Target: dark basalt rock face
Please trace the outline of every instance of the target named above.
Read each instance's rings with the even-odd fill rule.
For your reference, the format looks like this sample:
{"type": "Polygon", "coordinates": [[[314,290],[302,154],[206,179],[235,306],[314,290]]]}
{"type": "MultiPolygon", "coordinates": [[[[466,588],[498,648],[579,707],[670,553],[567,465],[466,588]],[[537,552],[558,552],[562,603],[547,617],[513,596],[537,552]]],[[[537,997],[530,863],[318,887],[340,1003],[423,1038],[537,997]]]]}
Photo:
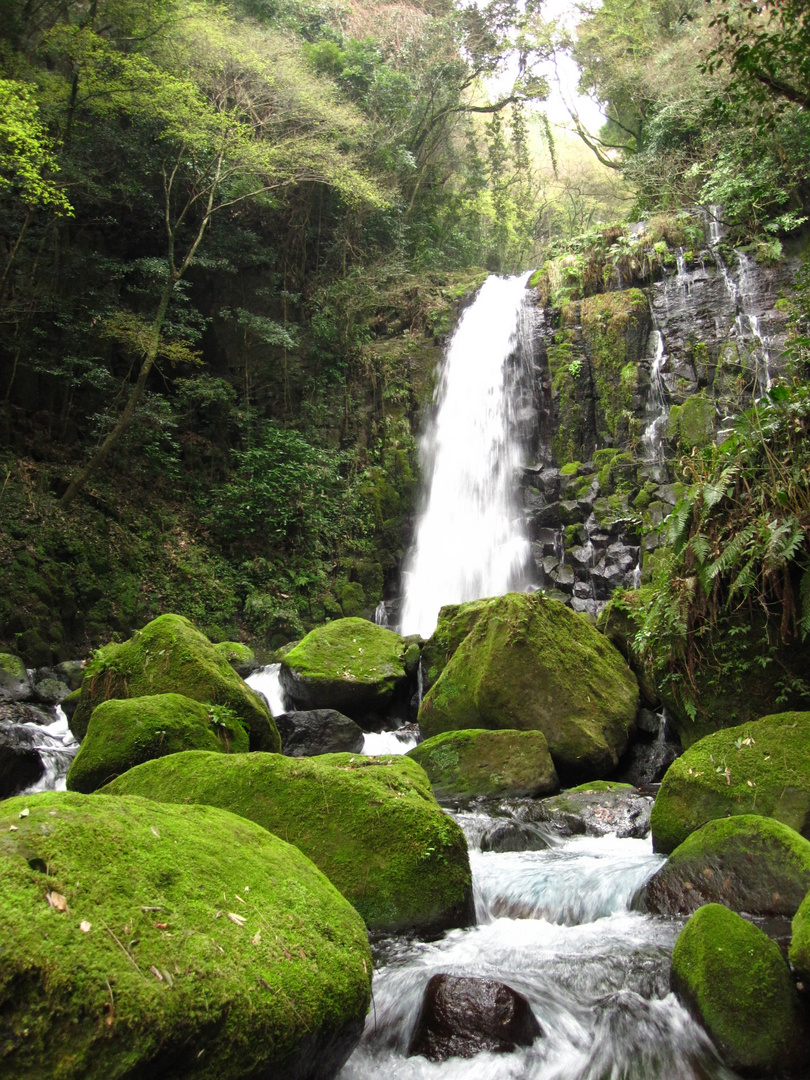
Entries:
{"type": "Polygon", "coordinates": [[[0,799],[11,797],[38,781],[44,775],[45,767],[37,749],[38,745],[34,731],[15,725],[0,721],[0,799]]]}
{"type": "Polygon", "coordinates": [[[275,720],[282,742],[282,753],[287,756],[300,757],[342,752],[359,753],[363,750],[364,737],[363,730],[350,718],[333,709],[318,709],[306,711],[292,711],[276,716],[275,720]]]}
{"type": "Polygon", "coordinates": [[[517,1046],[529,1046],[543,1032],[525,997],[505,984],[486,979],[438,974],[429,979],[421,1011],[409,1048],[409,1054],[423,1056],[434,1062],[441,1062],[453,1057],[470,1058],[483,1051],[506,1053],[514,1051],[517,1046]]]}

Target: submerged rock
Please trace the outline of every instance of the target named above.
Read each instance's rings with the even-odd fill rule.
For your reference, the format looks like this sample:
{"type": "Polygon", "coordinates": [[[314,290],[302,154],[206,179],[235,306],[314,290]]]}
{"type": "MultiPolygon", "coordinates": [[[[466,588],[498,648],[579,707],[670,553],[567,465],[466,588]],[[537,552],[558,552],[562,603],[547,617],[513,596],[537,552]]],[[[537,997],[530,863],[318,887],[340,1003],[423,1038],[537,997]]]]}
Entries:
{"type": "Polygon", "coordinates": [[[810,887],[810,842],[789,827],[773,819],[750,814],[709,821],[688,837],[672,854],[665,865],[646,884],[635,905],[639,910],[670,916],[691,914],[704,904],[719,903],[735,911],[757,916],[794,916],[810,887]]]}
{"type": "Polygon", "coordinates": [[[407,712],[408,675],[405,666],[407,643],[392,631],[360,618],[343,618],[318,626],[282,658],[280,673],[282,686],[289,700],[300,710],[336,709],[368,728],[399,702],[407,712]]]}
{"type": "Polygon", "coordinates": [[[294,1080],[329,1080],[341,1067],[359,1038],[370,997],[371,961],[363,922],[318,869],[295,848],[248,821],[208,806],[167,806],[136,798],[121,799],[50,792],[0,804],[0,910],[3,928],[3,964],[0,973],[0,1072],[22,1080],[55,1075],[67,1080],[109,1080],[126,1077],[194,1077],[203,1080],[258,1080],[277,1075],[294,1080]]]}
{"type": "Polygon", "coordinates": [[[706,1028],[724,1060],[731,1068],[756,1076],[792,1073],[803,1076],[808,1059],[808,1044],[802,1007],[789,969],[777,945],[761,930],[721,905],[709,904],[700,908],[690,919],[679,936],[673,951],[671,981],[672,989],[706,1028]]]}
{"type": "Polygon", "coordinates": [[[20,726],[0,721],[0,799],[5,799],[15,795],[39,781],[45,772],[45,767],[37,749],[38,745],[34,731],[20,726]]]}
{"type": "Polygon", "coordinates": [[[530,1046],[543,1032],[526,998],[506,984],[481,978],[436,974],[430,980],[426,989],[420,1014],[409,1047],[409,1054],[423,1056],[434,1062],[441,1062],[453,1057],[470,1058],[481,1052],[508,1053],[520,1046],[530,1046]]]}
{"type": "Polygon", "coordinates": [[[753,814],[774,817],[810,839],[810,712],[788,712],[765,717],[759,720],[716,732],[691,746],[667,771],[653,809],[651,823],[655,851],[665,853],[671,852],[706,821],[732,815],[753,814]]]}
{"type": "Polygon", "coordinates": [[[67,774],[66,785],[68,790],[90,793],[138,764],[184,750],[203,750],[222,753],[248,753],[248,736],[233,712],[224,706],[213,706],[195,701],[178,694],[163,694],[122,700],[112,699],[101,704],[93,711],[86,734],[67,774]]]}
{"type": "Polygon", "coordinates": [[[425,769],[436,796],[441,799],[467,799],[481,796],[504,798],[536,797],[559,790],[559,783],[544,734],[536,731],[492,731],[484,729],[446,732],[425,740],[407,754],[425,769]]]}
{"type": "Polygon", "coordinates": [[[320,709],[316,710],[287,712],[274,717],[282,742],[282,753],[288,756],[299,757],[345,752],[358,754],[363,750],[364,738],[363,730],[350,718],[333,709],[320,709]]]}
{"type": "Polygon", "coordinates": [[[164,802],[203,803],[224,808],[252,820],[294,844],[318,866],[361,914],[370,930],[393,932],[415,928],[438,930],[467,924],[470,919],[471,876],[466,842],[459,826],[441,810],[434,798],[424,771],[414,762],[402,756],[386,759],[338,754],[307,758],[291,758],[270,754],[226,755],[185,752],[145,763],[133,769],[102,790],[106,794],[136,794],[164,802]]]}
{"type": "Polygon", "coordinates": [[[557,769],[563,776],[600,776],[615,768],[633,729],[638,703],[637,682],[619,653],[587,620],[574,614],[562,604],[539,593],[531,595],[512,593],[490,600],[422,702],[418,720],[426,738],[445,731],[481,728],[543,731],[557,769]]]}
{"type": "Polygon", "coordinates": [[[0,702],[13,702],[23,700],[29,697],[31,693],[31,684],[23,660],[18,656],[8,653],[0,652],[0,702]]]}
{"type": "Polygon", "coordinates": [[[552,826],[558,836],[586,835],[591,836],[614,835],[620,838],[643,838],[649,831],[649,822],[653,799],[627,786],[617,785],[601,790],[585,784],[584,790],[572,789],[556,796],[525,805],[518,815],[533,824],[545,823],[552,826]]]}
{"type": "Polygon", "coordinates": [[[186,619],[178,615],[168,614],[157,618],[123,644],[111,644],[97,651],[86,669],[78,704],[70,720],[70,727],[77,739],[84,738],[92,712],[102,701],[174,693],[202,702],[231,709],[240,720],[248,733],[251,749],[279,752],[280,740],[274,722],[263,698],[245,684],[211,642],[186,619]]]}

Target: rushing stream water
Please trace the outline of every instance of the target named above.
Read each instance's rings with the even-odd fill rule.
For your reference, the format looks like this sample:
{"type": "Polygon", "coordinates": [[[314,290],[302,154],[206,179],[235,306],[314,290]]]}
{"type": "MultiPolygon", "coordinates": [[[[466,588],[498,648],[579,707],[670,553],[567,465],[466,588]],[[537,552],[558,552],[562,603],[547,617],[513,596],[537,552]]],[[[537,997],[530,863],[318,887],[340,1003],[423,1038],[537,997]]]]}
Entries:
{"type": "Polygon", "coordinates": [[[664,861],[646,840],[576,837],[561,842],[538,836],[538,844],[549,843],[543,850],[514,853],[481,852],[478,847],[482,836],[498,819],[479,811],[457,815],[470,845],[476,908],[476,926],[447,933],[441,940],[426,943],[393,938],[378,944],[373,1007],[360,1045],[342,1071],[339,1080],[710,1080],[732,1080],[734,1074],[720,1065],[709,1039],[669,991],[669,958],[682,922],[631,912],[631,898],[664,861]],[[428,979],[439,973],[489,978],[504,982],[527,998],[544,1034],[531,1045],[506,1054],[481,1053],[471,1059],[454,1058],[439,1064],[407,1053],[428,979]]]}

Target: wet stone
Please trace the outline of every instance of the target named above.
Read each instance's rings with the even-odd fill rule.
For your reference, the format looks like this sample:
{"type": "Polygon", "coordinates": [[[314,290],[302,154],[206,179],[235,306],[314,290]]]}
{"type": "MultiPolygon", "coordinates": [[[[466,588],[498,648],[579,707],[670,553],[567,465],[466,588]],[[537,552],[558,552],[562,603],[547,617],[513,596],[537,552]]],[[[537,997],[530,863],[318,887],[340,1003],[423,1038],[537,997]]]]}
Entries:
{"type": "Polygon", "coordinates": [[[434,1062],[441,1062],[453,1057],[470,1058],[481,1052],[508,1053],[520,1046],[529,1046],[543,1033],[526,997],[505,984],[491,980],[438,974],[433,976],[428,983],[420,1014],[409,1049],[409,1054],[423,1056],[434,1062]]]}
{"type": "Polygon", "coordinates": [[[41,779],[45,772],[45,767],[37,748],[36,733],[30,729],[0,722],[0,798],[8,798],[21,792],[41,779]]]}
{"type": "Polygon", "coordinates": [[[364,740],[363,730],[350,718],[335,710],[326,709],[293,711],[276,716],[275,720],[282,742],[281,753],[287,756],[300,757],[343,752],[358,753],[362,751],[364,740]]]}
{"type": "Polygon", "coordinates": [[[559,836],[587,835],[592,836],[614,835],[620,838],[643,838],[649,831],[649,819],[654,798],[626,788],[600,791],[596,790],[569,792],[514,808],[517,819],[536,824],[545,823],[552,826],[559,836]]]}

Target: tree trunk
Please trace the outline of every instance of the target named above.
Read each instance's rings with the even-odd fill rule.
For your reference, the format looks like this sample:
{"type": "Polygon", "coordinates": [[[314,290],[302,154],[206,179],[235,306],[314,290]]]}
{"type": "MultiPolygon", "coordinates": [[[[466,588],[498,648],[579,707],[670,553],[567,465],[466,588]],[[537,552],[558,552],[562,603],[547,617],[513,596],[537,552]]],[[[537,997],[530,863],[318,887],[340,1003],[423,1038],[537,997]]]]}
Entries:
{"type": "Polygon", "coordinates": [[[175,273],[171,272],[164,288],[152,326],[151,337],[136,382],[131,391],[123,411],[117,423],[88,463],[74,478],[60,501],[60,506],[63,510],[68,508],[87,483],[90,478],[103,463],[130,425],[146,385],[149,374],[157,358],[162,327],[174,287],[178,279],[175,273]]]}

